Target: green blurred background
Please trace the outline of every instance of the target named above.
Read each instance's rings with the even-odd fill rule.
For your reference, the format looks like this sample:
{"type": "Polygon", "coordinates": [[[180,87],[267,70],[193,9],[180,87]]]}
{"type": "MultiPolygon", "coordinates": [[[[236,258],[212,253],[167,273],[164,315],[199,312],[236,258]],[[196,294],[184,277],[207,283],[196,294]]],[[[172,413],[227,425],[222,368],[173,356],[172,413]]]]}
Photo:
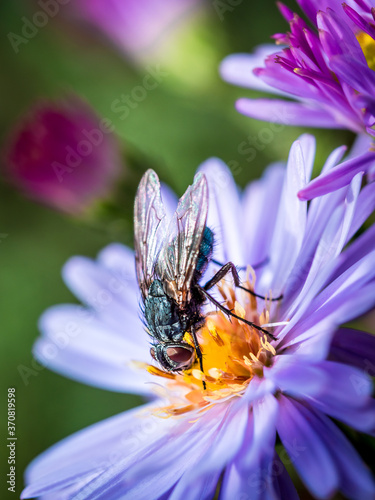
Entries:
{"type": "MultiPolygon", "coordinates": [[[[235,166],[237,184],[243,186],[250,180],[259,176],[266,165],[274,160],[286,160],[291,142],[307,129],[285,128],[250,162],[238,152],[238,146],[250,135],[255,135],[267,124],[249,119],[237,113],[234,108],[235,98],[256,93],[233,87],[221,81],[217,71],[220,61],[229,53],[251,51],[257,44],[267,42],[271,34],[285,30],[286,26],[272,0],[254,2],[245,0],[220,18],[213,3],[207,2],[205,10],[191,17],[190,22],[182,23],[179,37],[164,61],[169,73],[163,82],[122,121],[111,109],[111,102],[141,83],[147,70],[142,64],[133,64],[105,38],[71,23],[61,12],[15,55],[7,37],[8,32],[20,32],[22,16],[31,16],[36,8],[31,2],[9,1],[0,2],[1,97],[0,136],[2,145],[11,126],[36,99],[43,97],[57,98],[72,90],[86,99],[99,114],[112,119],[123,148],[126,171],[123,186],[118,196],[121,210],[108,205],[98,215],[98,220],[77,221],[26,199],[2,180],[0,184],[0,237],[1,381],[1,407],[2,463],[5,467],[6,387],[17,387],[17,492],[22,490],[22,473],[29,461],[56,441],[86,426],[140,403],[140,398],[92,388],[45,370],[35,370],[31,354],[32,344],[38,335],[37,322],[42,311],[54,304],[76,301],[62,283],[60,271],[65,261],[72,255],[81,254],[94,257],[101,248],[113,240],[132,245],[132,207],[136,186],[144,170],[152,166],[180,195],[192,180],[196,168],[205,158],[215,155],[235,166]],[[26,385],[18,372],[30,370],[26,385]]],[[[353,136],[346,131],[313,131],[318,138],[317,172],[330,151],[336,146],[353,142],[353,136]]]]}

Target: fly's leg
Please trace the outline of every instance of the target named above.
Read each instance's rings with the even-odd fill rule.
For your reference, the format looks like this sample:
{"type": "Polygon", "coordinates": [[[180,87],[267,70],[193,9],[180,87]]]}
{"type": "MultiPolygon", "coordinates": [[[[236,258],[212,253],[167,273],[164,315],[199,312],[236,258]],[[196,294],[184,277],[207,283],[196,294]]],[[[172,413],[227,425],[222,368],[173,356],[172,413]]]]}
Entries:
{"type": "MultiPolygon", "coordinates": [[[[194,345],[196,352],[197,357],[199,362],[201,372],[204,373],[203,370],[203,358],[201,350],[196,336],[195,328],[193,325],[191,328],[191,333],[194,341],[194,345]]],[[[206,390],[206,384],[204,380],[202,381],[203,387],[203,389],[206,390]]]]}
{"type": "Polygon", "coordinates": [[[230,272],[232,273],[233,279],[236,287],[240,287],[240,279],[236,268],[232,262],[228,262],[228,263],[222,266],[217,272],[203,287],[206,291],[209,290],[218,283],[230,272]]]}
{"type": "MultiPolygon", "coordinates": [[[[224,278],[227,273],[231,272],[236,287],[237,287],[260,299],[266,300],[266,297],[258,294],[242,286],[241,286],[239,277],[238,272],[235,266],[232,262],[228,262],[227,264],[223,265],[215,275],[202,287],[206,290],[210,289],[224,278]]],[[[282,299],[284,295],[279,295],[281,296],[274,298],[268,300],[272,301],[278,301],[282,299]]],[[[216,261],[212,261],[220,266],[221,264],[216,261]]]]}
{"type": "Polygon", "coordinates": [[[197,285],[199,289],[205,297],[209,300],[220,310],[226,314],[231,316],[247,324],[252,327],[268,336],[273,340],[277,340],[277,338],[271,333],[259,326],[254,323],[242,318],[234,313],[230,310],[226,308],[219,302],[213,297],[209,294],[205,287],[200,287],[202,286],[197,285]]]}

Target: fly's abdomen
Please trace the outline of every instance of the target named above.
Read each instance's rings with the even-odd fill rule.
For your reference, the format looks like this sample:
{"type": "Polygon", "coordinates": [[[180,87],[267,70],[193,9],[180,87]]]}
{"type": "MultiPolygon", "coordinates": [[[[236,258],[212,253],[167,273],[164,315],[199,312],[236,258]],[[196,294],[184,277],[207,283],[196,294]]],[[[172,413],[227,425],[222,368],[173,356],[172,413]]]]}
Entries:
{"type": "Polygon", "coordinates": [[[212,255],[214,240],[214,235],[211,229],[206,226],[203,233],[203,237],[200,245],[196,268],[196,272],[200,278],[203,274],[207,267],[209,261],[210,261],[212,255]]]}
{"type": "Polygon", "coordinates": [[[177,342],[181,341],[184,335],[184,329],[181,324],[179,316],[177,313],[176,307],[165,293],[162,284],[159,280],[155,280],[152,284],[149,290],[149,294],[145,302],[145,306],[144,311],[147,324],[151,335],[159,341],[164,342],[177,342]]]}

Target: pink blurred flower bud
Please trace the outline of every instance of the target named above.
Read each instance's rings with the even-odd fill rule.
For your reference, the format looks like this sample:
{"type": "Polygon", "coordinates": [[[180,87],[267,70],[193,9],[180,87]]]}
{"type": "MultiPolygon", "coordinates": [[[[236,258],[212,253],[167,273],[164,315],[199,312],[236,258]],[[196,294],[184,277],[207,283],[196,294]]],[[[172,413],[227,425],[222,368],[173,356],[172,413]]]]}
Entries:
{"type": "Polygon", "coordinates": [[[96,201],[109,195],[121,172],[121,161],[119,148],[113,133],[113,127],[110,120],[99,118],[85,102],[74,96],[58,101],[43,101],[36,104],[20,121],[11,133],[5,146],[5,172],[8,180],[25,194],[56,209],[73,214],[80,214],[87,211],[96,201]]]}

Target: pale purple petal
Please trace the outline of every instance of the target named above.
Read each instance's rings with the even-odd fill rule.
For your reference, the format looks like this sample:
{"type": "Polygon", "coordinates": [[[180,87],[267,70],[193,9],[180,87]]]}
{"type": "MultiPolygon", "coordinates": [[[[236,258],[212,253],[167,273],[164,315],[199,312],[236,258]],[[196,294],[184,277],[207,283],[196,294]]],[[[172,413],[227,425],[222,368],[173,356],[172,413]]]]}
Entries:
{"type": "Polygon", "coordinates": [[[297,194],[301,200],[309,200],[317,196],[320,196],[345,186],[349,184],[355,175],[360,172],[364,172],[372,166],[375,158],[375,154],[371,152],[367,152],[359,157],[345,161],[325,174],[321,175],[312,181],[303,189],[297,194]]]}
{"type": "Polygon", "coordinates": [[[285,174],[285,169],[283,164],[276,164],[267,168],[261,179],[254,181],[248,185],[243,195],[242,202],[245,222],[243,230],[243,245],[246,250],[246,264],[255,265],[265,261],[269,256],[270,246],[275,226],[285,174]]]}
{"type": "MultiPolygon", "coordinates": [[[[356,269],[354,266],[362,259],[370,254],[374,250],[375,232],[375,225],[372,225],[363,233],[356,238],[341,254],[337,259],[333,268],[332,273],[329,277],[329,280],[332,281],[342,275],[347,270],[351,268],[356,269]]],[[[370,259],[372,258],[368,257],[366,258],[370,259]]]]}
{"type": "MultiPolygon", "coordinates": [[[[343,203],[346,193],[345,187],[327,196],[319,197],[312,200],[309,207],[303,244],[295,265],[288,278],[287,284],[284,293],[284,298],[281,305],[282,317],[288,309],[293,301],[299,302],[298,295],[305,283],[305,281],[313,261],[314,254],[322,236],[336,208],[343,203]]],[[[328,171],[339,162],[346,150],[345,145],[333,151],[329,156],[322,170],[324,172],[328,171]]]]}
{"type": "Polygon", "coordinates": [[[292,396],[300,396],[306,394],[310,395],[319,394],[324,386],[328,379],[324,372],[319,367],[309,363],[306,363],[306,359],[302,356],[295,355],[289,355],[276,356],[272,367],[263,369],[265,378],[272,380],[274,383],[282,392],[292,396]]]}
{"type": "Polygon", "coordinates": [[[278,416],[279,409],[278,402],[272,394],[268,394],[256,401],[253,406],[253,418],[252,427],[248,429],[247,435],[247,439],[244,440],[244,444],[240,453],[240,457],[241,469],[251,468],[252,464],[256,463],[263,454],[270,460],[273,455],[275,440],[275,427],[278,416]]]}
{"type": "Polygon", "coordinates": [[[248,404],[252,404],[257,401],[269,395],[274,393],[276,389],[275,385],[272,380],[263,378],[253,377],[248,386],[244,395],[243,394],[243,399],[247,401],[248,404]]]}
{"type": "Polygon", "coordinates": [[[347,241],[352,222],[361,184],[361,175],[357,175],[346,194],[345,205],[341,204],[332,212],[321,237],[314,255],[312,258],[309,271],[304,280],[303,287],[292,306],[285,314],[294,319],[291,322],[284,330],[284,334],[301,318],[313,299],[326,282],[332,272],[332,268],[334,261],[340,253],[344,245],[347,241]]]}
{"type": "Polygon", "coordinates": [[[311,425],[307,416],[307,410],[298,402],[289,400],[285,397],[280,397],[280,412],[277,424],[277,430],[282,442],[290,457],[294,466],[302,480],[310,491],[316,496],[320,498],[325,498],[331,496],[339,485],[339,479],[337,471],[331,456],[320,436],[311,425]]]}
{"type": "Polygon", "coordinates": [[[214,448],[209,456],[204,456],[202,460],[198,461],[195,467],[195,473],[187,478],[188,481],[197,479],[202,474],[207,475],[212,474],[217,470],[222,470],[234,457],[243,444],[249,416],[248,405],[242,401],[238,401],[229,406],[226,414],[224,418],[227,424],[222,426],[218,431],[215,437],[214,448]]]}
{"type": "MultiPolygon", "coordinates": [[[[200,460],[207,455],[217,441],[215,439],[227,410],[227,405],[217,405],[207,413],[201,416],[191,426],[189,422],[191,415],[187,419],[177,421],[182,428],[177,428],[176,432],[172,432],[160,447],[156,442],[140,460],[133,463],[126,476],[127,481],[135,486],[124,491],[124,499],[138,500],[144,497],[145,487],[150,493],[157,482],[159,492],[164,492],[168,488],[200,460]]],[[[155,494],[150,498],[156,498],[155,494]]]]}
{"type": "Polygon", "coordinates": [[[265,83],[252,72],[255,68],[263,66],[265,58],[275,53],[280,52],[281,48],[270,44],[265,45],[261,45],[256,48],[254,54],[233,54],[226,57],[222,62],[220,66],[220,73],[222,78],[229,83],[266,92],[276,93],[282,95],[289,95],[277,90],[265,83]]]}
{"type": "Polygon", "coordinates": [[[242,214],[238,189],[228,168],[222,161],[216,158],[211,158],[202,164],[199,169],[207,177],[209,192],[209,208],[207,224],[214,232],[216,245],[214,248],[214,258],[224,264],[229,261],[236,263],[236,265],[243,265],[244,261],[243,248],[241,241],[242,214]]]}
{"type": "Polygon", "coordinates": [[[134,321],[138,321],[139,313],[139,291],[134,282],[133,276],[128,280],[117,276],[103,267],[98,263],[90,259],[83,257],[72,257],[65,265],[63,271],[63,277],[68,286],[77,297],[85,304],[93,308],[102,319],[114,328],[121,329],[130,322],[134,321]]]}
{"type": "Polygon", "coordinates": [[[279,487],[278,476],[284,472],[282,467],[273,468],[275,437],[276,439],[275,426],[278,416],[278,405],[276,399],[271,395],[269,395],[255,404],[253,410],[253,418],[249,420],[249,425],[242,449],[231,465],[226,470],[223,481],[221,496],[224,500],[243,495],[249,495],[253,499],[269,499],[274,498],[275,494],[279,487]]]}
{"type": "MultiPolygon", "coordinates": [[[[353,144],[351,147],[346,159],[350,159],[355,158],[361,155],[365,151],[370,150],[372,143],[373,142],[371,137],[366,134],[361,133],[357,135],[353,144]]],[[[375,164],[375,157],[374,159],[374,166],[375,164]]]]}
{"type": "Polygon", "coordinates": [[[359,368],[363,370],[371,376],[375,376],[375,335],[362,331],[346,328],[340,328],[335,334],[332,341],[329,356],[331,360],[351,365],[359,368]]]}
{"type": "Polygon", "coordinates": [[[257,120],[268,121],[275,123],[292,126],[301,126],[327,128],[347,128],[344,124],[337,121],[330,112],[308,103],[302,103],[292,102],[274,99],[255,99],[241,98],[236,103],[236,108],[239,112],[257,120]]]}
{"type": "Polygon", "coordinates": [[[134,251],[124,245],[117,243],[112,243],[104,248],[98,255],[97,259],[98,263],[108,270],[112,272],[130,289],[135,289],[138,287],[135,270],[135,258],[134,251]]]}
{"type": "Polygon", "coordinates": [[[152,378],[146,370],[137,368],[132,363],[137,361],[150,362],[151,358],[145,339],[148,335],[142,329],[140,321],[134,325],[134,330],[128,332],[129,338],[110,331],[107,326],[89,312],[78,306],[57,306],[46,311],[40,320],[40,329],[43,335],[36,342],[33,349],[34,355],[42,365],[67,377],[92,385],[110,390],[152,395],[152,378]]]}
{"type": "Polygon", "coordinates": [[[200,474],[192,480],[189,479],[189,475],[185,473],[177,484],[168,498],[168,500],[195,500],[199,498],[199,500],[212,500],[215,496],[215,492],[220,481],[221,471],[218,469],[209,474],[205,473],[200,474]]]}
{"type": "MultiPolygon", "coordinates": [[[[280,343],[279,347],[289,346],[300,344],[304,345],[306,340],[318,335],[322,335],[326,330],[326,336],[325,350],[328,346],[327,344],[330,340],[329,333],[333,334],[332,330],[342,324],[347,322],[368,311],[374,306],[375,300],[375,283],[373,282],[366,285],[360,285],[357,289],[353,289],[349,286],[347,289],[328,301],[318,309],[313,312],[307,311],[303,320],[300,320],[296,328],[297,322],[293,325],[280,343]]],[[[321,340],[325,340],[322,336],[321,340]]]]}
{"type": "MultiPolygon", "coordinates": [[[[291,478],[288,473],[283,463],[275,452],[275,457],[274,462],[271,468],[272,473],[272,477],[276,476],[276,479],[274,487],[276,494],[276,498],[283,500],[299,500],[299,496],[291,478]]],[[[274,495],[269,499],[274,500],[274,495]]]]}
{"type": "Polygon", "coordinates": [[[301,135],[298,139],[300,143],[303,157],[304,161],[304,165],[306,182],[311,179],[314,163],[316,151],[316,140],[314,136],[306,133],[301,135]]]}
{"type": "MultiPolygon", "coordinates": [[[[161,419],[145,418],[145,414],[155,408],[155,403],[143,406],[110,418],[76,433],[53,446],[38,457],[31,463],[26,471],[26,480],[31,485],[24,490],[22,498],[28,498],[57,490],[70,485],[75,482],[86,481],[91,475],[93,479],[102,472],[117,463],[125,459],[130,463],[132,457],[146,448],[168,431],[174,425],[171,421],[161,419]]],[[[158,405],[162,404],[159,400],[158,405]]]]}
{"type": "Polygon", "coordinates": [[[312,364],[305,356],[298,355],[280,356],[276,359],[275,366],[268,369],[264,376],[273,378],[276,384],[284,394],[305,400],[322,412],[340,420],[357,429],[366,432],[372,432],[375,427],[375,410],[374,405],[371,401],[372,387],[371,379],[359,369],[339,363],[324,361],[312,364]],[[287,358],[290,358],[289,364],[287,358]]]}
{"type": "Polygon", "coordinates": [[[323,387],[318,395],[306,393],[307,398],[311,400],[311,404],[324,413],[344,422],[352,427],[361,431],[372,433],[375,429],[375,402],[371,401],[372,389],[372,383],[371,378],[362,371],[357,368],[334,362],[322,361],[317,366],[327,379],[327,384],[323,387]]]}
{"type": "Polygon", "coordinates": [[[241,469],[241,464],[239,460],[231,464],[225,471],[222,485],[220,493],[220,500],[231,500],[235,498],[246,500],[298,500],[298,494],[283,464],[276,453],[273,459],[261,459],[251,467],[245,470],[241,469]]]}
{"type": "Polygon", "coordinates": [[[311,164],[306,168],[305,156],[309,158],[310,150],[314,148],[314,141],[310,141],[305,137],[301,142],[298,140],[294,142],[291,148],[289,156],[286,175],[277,220],[276,218],[275,230],[271,245],[270,258],[270,263],[267,267],[267,273],[262,274],[262,279],[259,285],[260,290],[267,292],[271,286],[273,291],[277,295],[282,292],[286,279],[293,268],[299,252],[302,242],[306,224],[307,205],[299,201],[297,197],[297,192],[306,184],[311,164]],[[283,251],[279,252],[282,247],[283,251]]]}
{"type": "Polygon", "coordinates": [[[317,432],[328,448],[334,461],[340,478],[340,482],[343,493],[349,498],[358,500],[375,498],[375,484],[370,472],[353,447],[333,422],[321,413],[316,413],[313,418],[309,416],[317,432]]]}

